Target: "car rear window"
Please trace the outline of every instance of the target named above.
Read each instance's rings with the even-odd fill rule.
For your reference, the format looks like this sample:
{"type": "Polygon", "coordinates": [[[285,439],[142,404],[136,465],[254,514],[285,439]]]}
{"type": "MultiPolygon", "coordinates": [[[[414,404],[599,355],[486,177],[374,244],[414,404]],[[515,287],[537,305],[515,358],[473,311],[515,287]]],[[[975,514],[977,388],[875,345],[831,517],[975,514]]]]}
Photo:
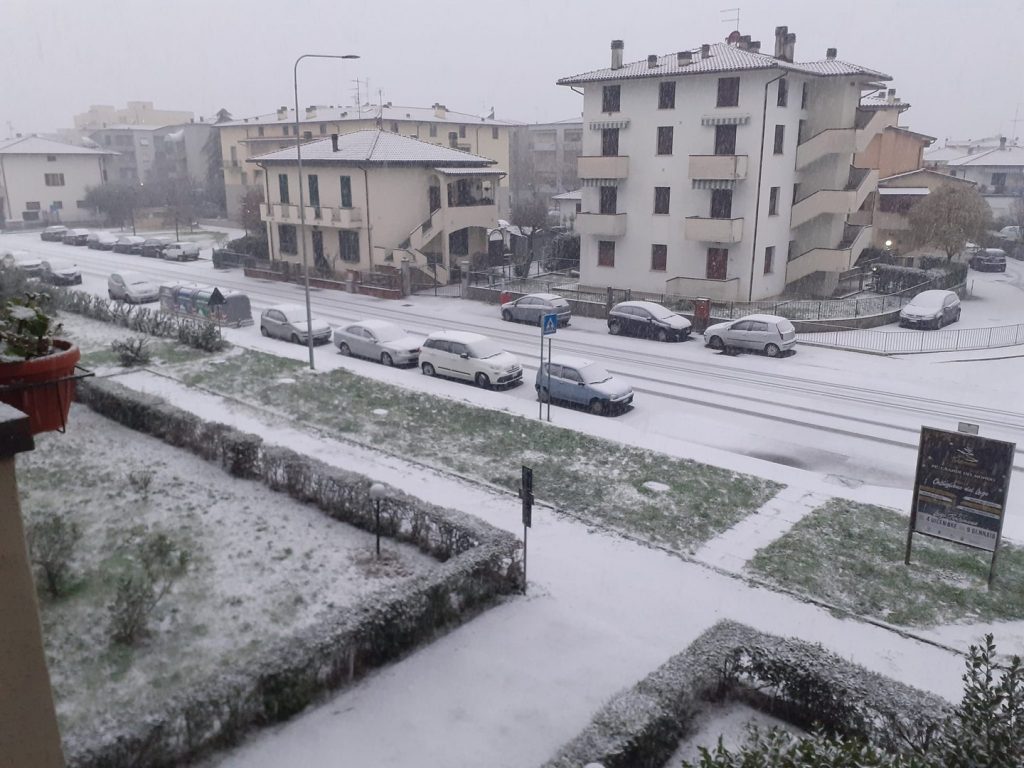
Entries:
{"type": "Polygon", "coordinates": [[[778,329],[782,334],[795,333],[795,328],[791,322],[787,319],[781,319],[777,325],[778,329]]]}
{"type": "Polygon", "coordinates": [[[551,305],[555,307],[568,307],[569,305],[568,301],[563,298],[557,298],[550,301],[551,305]]]}

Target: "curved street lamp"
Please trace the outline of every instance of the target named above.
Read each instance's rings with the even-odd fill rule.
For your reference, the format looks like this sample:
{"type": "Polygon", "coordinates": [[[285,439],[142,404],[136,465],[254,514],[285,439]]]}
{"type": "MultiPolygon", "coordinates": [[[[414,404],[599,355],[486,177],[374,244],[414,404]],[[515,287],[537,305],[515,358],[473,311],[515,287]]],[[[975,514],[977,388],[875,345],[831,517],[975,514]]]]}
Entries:
{"type": "Polygon", "coordinates": [[[299,63],[304,59],[310,58],[331,59],[358,59],[360,55],[350,54],[341,55],[319,54],[303,54],[296,59],[293,69],[293,79],[295,106],[295,116],[294,127],[298,167],[299,207],[300,229],[298,235],[300,243],[300,250],[303,268],[305,302],[307,325],[307,341],[310,369],[314,370],[314,345],[312,331],[312,322],[307,254],[305,240],[305,211],[302,172],[301,145],[297,75],[299,63]]]}

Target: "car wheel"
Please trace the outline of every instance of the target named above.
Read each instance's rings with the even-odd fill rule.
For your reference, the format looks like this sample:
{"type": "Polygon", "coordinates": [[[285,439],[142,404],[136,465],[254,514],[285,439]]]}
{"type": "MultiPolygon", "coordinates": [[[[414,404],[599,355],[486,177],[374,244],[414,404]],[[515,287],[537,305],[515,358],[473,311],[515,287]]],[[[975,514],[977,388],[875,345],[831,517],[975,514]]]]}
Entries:
{"type": "Polygon", "coordinates": [[[778,357],[781,351],[778,345],[770,343],[765,346],[764,351],[767,356],[773,358],[778,357]]]}
{"type": "Polygon", "coordinates": [[[542,403],[547,403],[550,399],[548,391],[546,388],[538,388],[538,400],[542,403]]]}
{"type": "Polygon", "coordinates": [[[721,350],[724,348],[724,344],[721,338],[717,336],[713,336],[708,340],[707,344],[711,349],[716,350],[721,350]]]}
{"type": "Polygon", "coordinates": [[[290,337],[290,341],[293,343],[299,344],[300,343],[300,339],[297,334],[293,333],[290,337]]]}
{"type": "Polygon", "coordinates": [[[941,329],[942,325],[943,325],[941,316],[934,321],[933,327],[934,330],[938,330],[941,329]]]}
{"type": "Polygon", "coordinates": [[[611,321],[608,325],[609,333],[612,335],[617,335],[621,332],[621,328],[620,324],[616,321],[611,321]]]}
{"type": "Polygon", "coordinates": [[[475,375],[475,383],[481,388],[489,388],[491,384],[489,377],[485,373],[480,372],[475,375]]]}
{"type": "Polygon", "coordinates": [[[958,308],[954,319],[953,322],[957,322],[960,320],[961,314],[961,310],[962,309],[958,308]]]}
{"type": "Polygon", "coordinates": [[[666,329],[659,329],[657,332],[657,340],[660,342],[667,342],[669,339],[669,335],[666,329]]]}
{"type": "Polygon", "coordinates": [[[422,373],[427,376],[431,376],[431,377],[435,375],[435,370],[433,366],[429,363],[423,363],[421,367],[422,373]]]}
{"type": "Polygon", "coordinates": [[[606,411],[606,402],[596,398],[590,401],[589,408],[590,412],[596,415],[603,415],[606,411]]]}
{"type": "Polygon", "coordinates": [[[505,321],[510,322],[513,320],[513,316],[510,310],[502,310],[502,319],[505,321]]]}
{"type": "Polygon", "coordinates": [[[389,367],[394,365],[392,357],[389,353],[385,352],[381,354],[380,362],[384,365],[389,367]]]}
{"type": "Polygon", "coordinates": [[[109,300],[115,300],[115,296],[114,296],[113,292],[108,290],[108,296],[109,300]]]}
{"type": "Polygon", "coordinates": [[[266,327],[261,325],[260,330],[262,336],[264,337],[268,337],[269,333],[266,327]]]}
{"type": "Polygon", "coordinates": [[[338,345],[338,349],[340,354],[347,356],[351,355],[351,351],[349,345],[345,342],[340,342],[338,345]]]}

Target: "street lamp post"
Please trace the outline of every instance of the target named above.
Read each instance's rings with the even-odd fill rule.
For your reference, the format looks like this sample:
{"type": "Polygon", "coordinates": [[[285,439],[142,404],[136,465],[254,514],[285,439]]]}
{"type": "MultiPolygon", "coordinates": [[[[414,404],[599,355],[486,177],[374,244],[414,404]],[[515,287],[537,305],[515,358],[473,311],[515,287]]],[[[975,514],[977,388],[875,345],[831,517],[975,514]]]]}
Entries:
{"type": "Polygon", "coordinates": [[[376,546],[376,558],[380,559],[380,510],[381,500],[386,497],[387,493],[386,487],[380,483],[373,483],[370,488],[370,496],[375,504],[375,524],[376,546]]]}
{"type": "Polygon", "coordinates": [[[299,204],[299,216],[300,226],[298,235],[300,243],[300,250],[303,267],[304,289],[307,326],[307,342],[309,358],[309,366],[311,370],[315,368],[309,281],[307,252],[305,242],[305,229],[304,196],[302,172],[301,145],[297,72],[300,61],[307,58],[336,59],[358,59],[359,55],[351,54],[340,55],[320,54],[303,54],[296,59],[293,69],[293,80],[295,107],[294,133],[295,133],[298,170],[299,204]]]}

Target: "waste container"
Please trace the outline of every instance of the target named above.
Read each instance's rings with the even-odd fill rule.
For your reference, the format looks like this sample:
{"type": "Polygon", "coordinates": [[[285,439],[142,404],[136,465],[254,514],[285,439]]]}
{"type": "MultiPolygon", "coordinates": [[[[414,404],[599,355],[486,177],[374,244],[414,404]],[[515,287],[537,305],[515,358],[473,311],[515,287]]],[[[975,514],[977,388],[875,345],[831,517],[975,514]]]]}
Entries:
{"type": "Polygon", "coordinates": [[[694,311],[692,327],[695,333],[703,333],[710,323],[710,299],[706,298],[698,298],[694,300],[694,311]]]}
{"type": "Polygon", "coordinates": [[[512,297],[510,293],[506,291],[502,291],[499,298],[499,304],[503,305],[511,301],[512,297]]]}

